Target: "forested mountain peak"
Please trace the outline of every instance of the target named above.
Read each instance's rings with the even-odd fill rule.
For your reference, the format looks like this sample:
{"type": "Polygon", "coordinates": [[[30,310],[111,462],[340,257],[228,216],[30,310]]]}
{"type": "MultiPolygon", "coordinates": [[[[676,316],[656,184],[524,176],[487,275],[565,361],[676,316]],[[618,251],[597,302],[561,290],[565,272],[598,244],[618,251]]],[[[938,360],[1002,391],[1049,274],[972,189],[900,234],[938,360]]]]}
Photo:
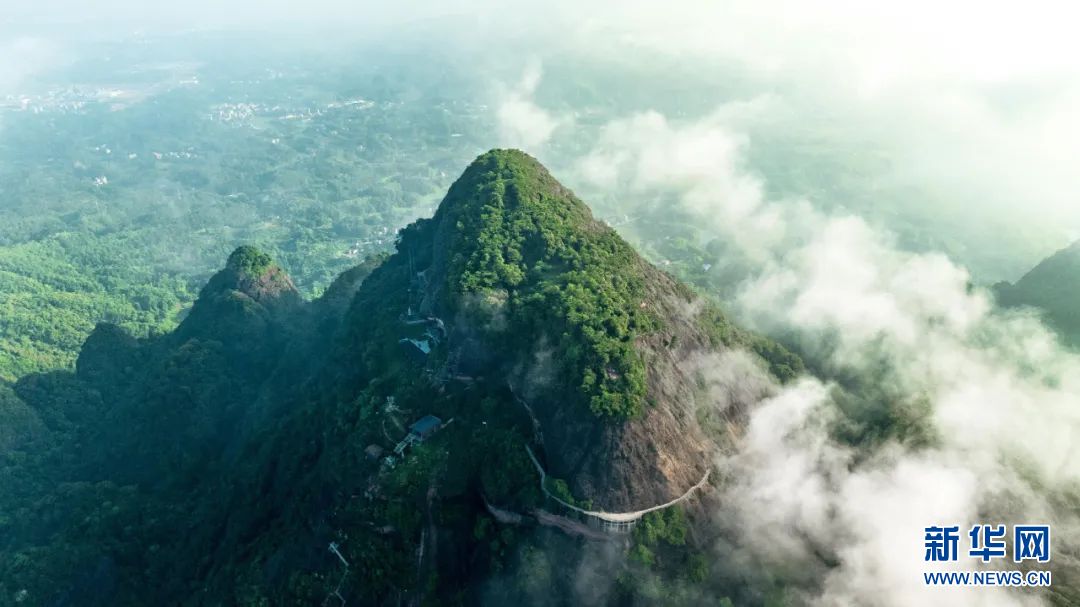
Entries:
{"type": "Polygon", "coordinates": [[[437,221],[443,213],[455,216],[474,214],[474,222],[468,227],[479,228],[483,217],[493,217],[482,207],[492,203],[536,215],[554,211],[563,214],[568,214],[577,221],[585,223],[593,221],[589,207],[551,175],[543,164],[523,151],[512,149],[494,149],[474,159],[449,189],[436,214],[437,221]]]}
{"type": "Polygon", "coordinates": [[[230,351],[241,357],[247,357],[257,353],[267,356],[270,343],[279,344],[295,331],[304,331],[297,314],[302,310],[303,299],[286,272],[267,255],[254,247],[241,246],[231,254],[225,268],[213,275],[201,291],[187,316],[169,337],[172,342],[183,343],[195,337],[220,342],[226,351],[230,351]]]}
{"type": "Polygon", "coordinates": [[[644,260],[610,227],[594,219],[588,207],[532,157],[517,150],[495,150],[479,156],[451,187],[432,219],[418,221],[403,230],[395,253],[360,289],[347,322],[349,352],[370,351],[366,363],[378,374],[393,357],[385,350],[372,350],[372,343],[391,340],[383,332],[404,317],[408,323],[434,318],[439,328],[436,337],[419,341],[425,368],[440,375],[495,378],[534,414],[552,473],[565,479],[574,494],[610,510],[632,510],[673,499],[699,480],[706,470],[709,444],[695,421],[695,382],[680,365],[691,353],[745,345],[761,353],[775,374],[787,377],[801,367],[797,358],[776,345],[738,330],[713,306],[699,301],[689,288],[644,260]]]}
{"type": "MultiPolygon", "coordinates": [[[[534,337],[549,333],[577,369],[575,382],[595,415],[627,419],[641,413],[645,397],[644,367],[633,351],[634,339],[654,328],[657,313],[645,302],[645,263],[616,232],[593,218],[587,206],[551,176],[539,162],[521,151],[496,149],[476,159],[450,189],[433,218],[430,267],[415,269],[429,273],[423,307],[438,304],[450,311],[464,311],[473,323],[534,337]]],[[[408,235],[402,240],[407,254],[420,249],[408,235]]]]}
{"type": "Polygon", "coordinates": [[[289,301],[294,303],[299,300],[299,293],[287,273],[267,254],[252,246],[245,245],[237,248],[229,257],[225,269],[215,276],[207,286],[209,288],[227,288],[238,291],[257,301],[280,299],[289,301]]]}

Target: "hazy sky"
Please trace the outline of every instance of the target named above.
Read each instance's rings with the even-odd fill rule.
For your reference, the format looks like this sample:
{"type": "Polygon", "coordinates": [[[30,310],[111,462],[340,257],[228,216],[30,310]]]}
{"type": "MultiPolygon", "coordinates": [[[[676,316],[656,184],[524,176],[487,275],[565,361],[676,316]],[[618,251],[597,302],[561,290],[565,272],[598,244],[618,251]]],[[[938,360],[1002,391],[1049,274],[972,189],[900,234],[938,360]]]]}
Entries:
{"type": "MultiPolygon", "coordinates": [[[[729,127],[750,136],[759,129],[796,133],[812,142],[823,138],[858,155],[885,148],[890,169],[876,176],[873,186],[911,192],[913,208],[930,207],[946,221],[961,224],[971,212],[997,218],[997,224],[1015,226],[1028,242],[1040,240],[1000,274],[977,268],[984,279],[1016,278],[1015,273],[1080,235],[1080,172],[1073,169],[1080,147],[1080,37],[1071,34],[1080,14],[1071,4],[1041,0],[1030,2],[889,2],[756,0],[731,2],[554,1],[546,2],[459,0],[394,3],[375,2],[256,0],[174,2],[46,0],[39,2],[5,2],[0,9],[0,94],[12,91],[31,74],[77,55],[72,39],[87,36],[107,38],[136,31],[165,32],[190,29],[247,29],[321,44],[369,39],[419,39],[450,55],[464,49],[483,59],[476,71],[491,71],[492,86],[503,93],[501,143],[520,145],[544,159],[543,141],[559,141],[560,130],[574,129],[576,108],[544,108],[532,100],[551,84],[542,79],[544,62],[557,52],[632,64],[666,56],[711,75],[721,72],[754,79],[758,87],[734,98],[716,98],[714,110],[727,112],[729,127]],[[738,116],[729,115],[734,101],[744,108],[738,116]]],[[[634,93],[647,99],[650,82],[639,82],[634,93]]],[[[749,137],[752,152],[763,151],[755,137],[749,137]]],[[[669,93],[655,90],[658,100],[669,93]]]]}
{"type": "Polygon", "coordinates": [[[7,2],[0,9],[0,22],[19,25],[38,23],[121,24],[125,26],[170,29],[197,27],[277,26],[294,27],[299,24],[348,25],[418,21],[456,15],[478,22],[529,28],[547,27],[567,35],[599,36],[598,43],[613,39],[658,48],[737,56],[766,70],[801,69],[826,61],[835,69],[856,68],[854,84],[869,93],[900,81],[944,76],[980,81],[1077,71],[1080,46],[1072,32],[1079,10],[1066,3],[1038,0],[1030,2],[999,2],[914,0],[902,3],[841,0],[700,2],[695,0],[670,2],[616,1],[574,2],[567,0],[540,2],[481,0],[428,0],[404,3],[333,0],[190,0],[186,2],[146,2],[134,0],[7,2]]]}
{"type": "MultiPolygon", "coordinates": [[[[756,81],[756,88],[736,98],[717,98],[714,113],[732,129],[748,134],[803,133],[787,143],[844,147],[857,167],[861,155],[885,152],[888,169],[873,176],[867,187],[910,192],[912,212],[920,207],[957,226],[976,216],[995,218],[983,240],[1012,236],[1041,244],[1023,251],[1016,266],[999,275],[979,267],[981,279],[1016,278],[1013,273],[1080,236],[1080,172],[1074,169],[1080,150],[1080,41],[1070,30],[1080,14],[1067,3],[907,2],[903,3],[764,1],[748,3],[622,3],[579,14],[565,4],[551,10],[560,24],[558,40],[586,55],[623,58],[674,57],[709,74],[719,71],[756,81]]],[[[762,145],[751,135],[746,145],[760,153],[762,145]]]]}
{"type": "Polygon", "coordinates": [[[429,0],[408,3],[335,0],[239,0],[224,2],[213,0],[189,0],[185,2],[143,2],[136,0],[102,0],[91,3],[80,0],[47,0],[43,2],[17,2],[0,8],[0,20],[18,24],[91,24],[102,27],[142,28],[162,31],[191,28],[296,27],[300,25],[339,26],[353,27],[366,24],[384,24],[436,18],[457,14],[475,15],[484,11],[494,12],[499,3],[491,1],[456,1],[436,2],[429,0]]]}

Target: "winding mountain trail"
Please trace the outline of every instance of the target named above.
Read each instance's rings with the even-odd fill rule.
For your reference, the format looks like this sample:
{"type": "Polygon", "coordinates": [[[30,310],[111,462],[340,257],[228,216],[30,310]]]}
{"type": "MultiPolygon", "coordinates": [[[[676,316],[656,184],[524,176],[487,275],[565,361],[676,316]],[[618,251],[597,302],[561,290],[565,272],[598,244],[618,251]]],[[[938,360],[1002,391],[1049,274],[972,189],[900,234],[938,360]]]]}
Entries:
{"type": "Polygon", "coordinates": [[[706,484],[710,476],[711,469],[707,469],[701,480],[680,496],[666,503],[637,511],[617,513],[613,513],[601,511],[589,511],[565,502],[548,491],[546,487],[546,473],[530,448],[526,445],[525,449],[541,477],[541,489],[545,495],[570,510],[608,522],[617,523],[624,523],[636,521],[647,513],[668,508],[684,501],[706,484]]]}

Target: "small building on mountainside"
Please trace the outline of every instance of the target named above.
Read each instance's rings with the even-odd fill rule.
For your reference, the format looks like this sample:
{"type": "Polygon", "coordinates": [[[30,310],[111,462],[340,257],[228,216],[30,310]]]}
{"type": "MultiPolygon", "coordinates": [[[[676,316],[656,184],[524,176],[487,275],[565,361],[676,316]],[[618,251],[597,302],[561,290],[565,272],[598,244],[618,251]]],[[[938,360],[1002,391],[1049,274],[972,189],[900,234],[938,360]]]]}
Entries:
{"type": "Polygon", "coordinates": [[[409,433],[415,442],[422,442],[439,430],[442,426],[442,420],[436,416],[430,415],[426,415],[409,427],[409,433]]]}
{"type": "Polygon", "coordinates": [[[441,419],[432,415],[427,415],[410,425],[408,434],[394,447],[394,455],[403,456],[406,449],[413,445],[420,444],[430,437],[443,427],[443,423],[441,419]]]}
{"type": "Polygon", "coordinates": [[[399,341],[403,346],[407,355],[417,364],[423,364],[431,351],[431,343],[425,339],[421,340],[408,338],[404,338],[399,341]]]}

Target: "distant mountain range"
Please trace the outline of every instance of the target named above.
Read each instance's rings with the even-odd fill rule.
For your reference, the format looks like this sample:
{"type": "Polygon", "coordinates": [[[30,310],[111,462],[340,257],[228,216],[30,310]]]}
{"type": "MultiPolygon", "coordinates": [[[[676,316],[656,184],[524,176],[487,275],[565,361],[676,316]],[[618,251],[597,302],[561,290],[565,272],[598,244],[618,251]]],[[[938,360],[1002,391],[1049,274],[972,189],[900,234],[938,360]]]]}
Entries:
{"type": "Polygon", "coordinates": [[[1000,304],[1010,307],[1026,306],[1036,309],[1049,325],[1058,331],[1065,342],[1074,347],[1080,346],[1080,242],[1077,242],[1044,260],[1013,284],[999,283],[993,287],[1000,304]]]}

